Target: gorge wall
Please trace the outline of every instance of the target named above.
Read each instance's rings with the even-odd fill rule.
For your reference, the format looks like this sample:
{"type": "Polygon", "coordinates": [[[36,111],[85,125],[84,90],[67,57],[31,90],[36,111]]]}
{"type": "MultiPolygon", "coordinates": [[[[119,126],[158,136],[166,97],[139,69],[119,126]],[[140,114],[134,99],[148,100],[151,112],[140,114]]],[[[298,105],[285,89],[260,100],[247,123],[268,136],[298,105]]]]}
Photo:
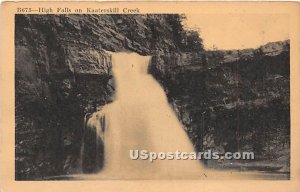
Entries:
{"type": "Polygon", "coordinates": [[[84,119],[86,115],[101,109],[101,107],[113,101],[114,97],[114,80],[111,69],[111,57],[108,52],[132,51],[144,55],[153,56],[149,70],[165,89],[169,100],[194,144],[196,150],[207,149],[234,151],[239,150],[253,150],[260,154],[261,159],[270,159],[270,155],[275,153],[276,158],[281,158],[281,164],[287,164],[289,155],[289,42],[280,42],[263,46],[258,49],[234,51],[204,51],[202,41],[197,32],[184,29],[181,22],[184,16],[175,14],[149,15],[15,15],[15,76],[16,154],[16,180],[39,179],[53,175],[80,173],[80,154],[83,135],[84,119]],[[281,147],[283,153],[279,152],[277,147],[281,147]]]}
{"type": "Polygon", "coordinates": [[[112,102],[114,95],[114,80],[111,73],[111,56],[104,51],[132,51],[144,55],[154,55],[158,53],[164,53],[201,52],[202,48],[201,40],[195,32],[184,30],[181,24],[182,16],[178,15],[15,15],[15,53],[16,131],[16,179],[40,179],[46,176],[80,172],[80,152],[85,116],[99,109],[106,104],[112,102]]]}

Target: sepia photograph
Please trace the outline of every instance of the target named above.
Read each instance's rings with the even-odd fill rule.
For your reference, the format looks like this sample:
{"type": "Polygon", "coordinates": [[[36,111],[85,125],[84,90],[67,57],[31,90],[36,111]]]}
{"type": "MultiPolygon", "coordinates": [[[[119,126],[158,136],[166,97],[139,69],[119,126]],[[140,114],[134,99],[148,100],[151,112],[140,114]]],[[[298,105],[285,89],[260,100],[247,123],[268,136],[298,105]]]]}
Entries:
{"type": "Polygon", "coordinates": [[[290,166],[290,77],[290,48],[287,18],[269,15],[215,15],[211,16],[203,15],[167,14],[123,15],[30,15],[16,14],[15,19],[15,62],[16,166],[16,180],[65,179],[83,179],[87,178],[118,179],[192,178],[197,179],[214,177],[219,171],[223,177],[230,177],[241,172],[241,177],[254,176],[276,179],[289,179],[290,166]],[[243,34],[237,34],[234,30],[241,32],[235,24],[244,25],[243,34]],[[221,39],[230,35],[236,39],[221,39]],[[220,20],[213,23],[213,19],[220,20]]]}
{"type": "Polygon", "coordinates": [[[298,115],[299,111],[299,44],[299,4],[288,3],[202,2],[68,2],[42,2],[2,3],[4,13],[2,17],[1,120],[1,168],[0,191],[52,191],[115,191],[125,189],[131,191],[146,188],[151,191],[160,187],[164,190],[202,189],[206,191],[219,191],[223,189],[230,192],[241,191],[248,192],[269,187],[278,192],[287,189],[293,192],[300,188],[299,177],[298,115]]]}

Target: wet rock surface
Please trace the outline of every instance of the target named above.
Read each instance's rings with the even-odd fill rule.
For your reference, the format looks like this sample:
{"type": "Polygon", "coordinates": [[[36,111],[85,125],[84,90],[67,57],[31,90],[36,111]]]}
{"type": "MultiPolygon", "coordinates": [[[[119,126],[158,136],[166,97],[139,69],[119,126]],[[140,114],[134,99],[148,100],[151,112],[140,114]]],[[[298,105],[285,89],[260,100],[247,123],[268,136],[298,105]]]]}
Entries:
{"type": "MultiPolygon", "coordinates": [[[[178,15],[16,15],[15,20],[16,25],[15,32],[15,47],[16,70],[15,74],[16,90],[16,179],[20,180],[33,179],[41,179],[46,176],[64,174],[76,173],[80,172],[80,149],[82,144],[84,121],[85,114],[94,112],[102,106],[113,101],[114,93],[114,81],[111,70],[111,57],[107,51],[117,52],[122,51],[133,51],[143,55],[152,55],[158,52],[180,52],[181,47],[189,48],[184,41],[191,36],[182,28],[181,21],[182,17],[178,15]]],[[[201,46],[200,42],[196,46],[201,46]]]]}

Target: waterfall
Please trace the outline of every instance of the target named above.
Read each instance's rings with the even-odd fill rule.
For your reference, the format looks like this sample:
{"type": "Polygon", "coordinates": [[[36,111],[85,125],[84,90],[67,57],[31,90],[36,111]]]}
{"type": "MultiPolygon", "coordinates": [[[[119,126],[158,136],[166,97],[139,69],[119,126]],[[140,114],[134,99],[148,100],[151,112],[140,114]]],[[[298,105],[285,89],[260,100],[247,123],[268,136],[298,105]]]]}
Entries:
{"type": "Polygon", "coordinates": [[[89,162],[84,166],[84,156],[83,159],[83,169],[92,174],[78,175],[82,179],[243,179],[264,178],[266,175],[248,172],[224,171],[208,170],[203,167],[199,160],[156,160],[152,162],[140,159],[134,160],[130,158],[130,150],[146,150],[150,152],[173,152],[178,151],[190,153],[194,151],[192,144],[168,102],[165,92],[158,82],[151,75],[147,73],[148,65],[151,58],[147,56],[141,56],[135,53],[112,53],[113,74],[116,81],[116,96],[114,102],[105,106],[99,111],[94,113],[87,122],[87,126],[85,130],[83,155],[88,157],[89,162]]]}
{"type": "Polygon", "coordinates": [[[104,137],[105,117],[103,112],[102,110],[97,112],[92,114],[93,115],[86,114],[84,120],[84,128],[83,132],[84,132],[82,145],[81,148],[80,166],[83,173],[95,173],[102,169],[104,161],[104,141],[105,141],[104,137]]]}
{"type": "Polygon", "coordinates": [[[130,150],[146,150],[150,152],[174,152],[178,151],[190,153],[194,151],[192,144],[168,102],[162,87],[159,84],[151,75],[147,73],[148,65],[151,58],[147,56],[141,56],[135,53],[112,53],[112,68],[114,77],[116,81],[116,97],[114,102],[104,107],[101,111],[94,113],[88,123],[90,127],[94,127],[95,131],[101,127],[99,118],[105,116],[105,132],[103,128],[95,134],[104,142],[104,165],[102,171],[98,172],[97,176],[102,178],[119,179],[130,179],[179,178],[186,178],[201,177],[203,170],[199,161],[195,160],[158,160],[151,162],[148,160],[131,160],[129,154],[130,150]]]}
{"type": "Polygon", "coordinates": [[[266,174],[260,174],[249,172],[223,171],[209,170],[204,168],[199,160],[156,160],[152,162],[140,159],[134,160],[130,158],[130,150],[146,150],[150,152],[174,152],[178,151],[190,153],[194,151],[192,144],[168,102],[165,92],[158,82],[151,75],[147,73],[148,65],[151,58],[147,56],[141,56],[135,53],[112,53],[113,74],[116,81],[116,96],[114,102],[103,107],[100,111],[96,112],[88,119],[84,139],[83,166],[89,173],[93,172],[96,174],[82,175],[77,176],[83,179],[250,179],[265,178],[266,174]],[[84,156],[90,161],[84,166],[84,156]]]}

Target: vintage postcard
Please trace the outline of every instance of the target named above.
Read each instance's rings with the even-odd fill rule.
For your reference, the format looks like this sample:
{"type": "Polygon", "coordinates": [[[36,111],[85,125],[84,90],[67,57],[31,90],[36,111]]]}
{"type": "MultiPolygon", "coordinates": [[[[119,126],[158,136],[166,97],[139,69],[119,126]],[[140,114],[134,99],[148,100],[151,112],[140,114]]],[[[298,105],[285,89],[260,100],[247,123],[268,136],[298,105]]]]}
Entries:
{"type": "Polygon", "coordinates": [[[121,190],[132,191],[216,191],[245,192],[262,191],[295,192],[300,190],[299,148],[300,54],[300,4],[294,2],[108,2],[6,2],[2,3],[1,50],[1,166],[0,192],[49,192],[55,191],[68,192],[117,191],[121,190]]]}

